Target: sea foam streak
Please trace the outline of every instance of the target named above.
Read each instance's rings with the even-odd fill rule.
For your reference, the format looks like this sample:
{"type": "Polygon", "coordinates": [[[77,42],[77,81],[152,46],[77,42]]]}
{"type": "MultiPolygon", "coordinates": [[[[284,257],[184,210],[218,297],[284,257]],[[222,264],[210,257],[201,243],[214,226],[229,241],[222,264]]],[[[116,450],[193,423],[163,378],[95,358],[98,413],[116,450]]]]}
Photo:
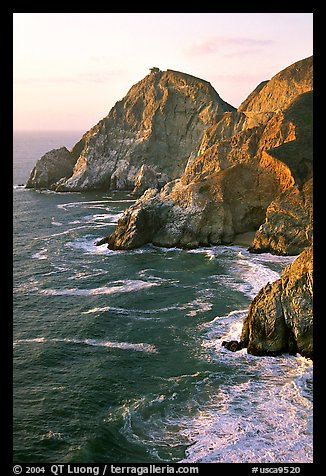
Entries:
{"type": "Polygon", "coordinates": [[[41,294],[46,295],[61,296],[65,295],[76,296],[83,296],[94,295],[109,294],[107,295],[118,293],[133,292],[159,285],[156,283],[151,283],[139,280],[123,280],[110,284],[118,284],[115,286],[104,286],[96,288],[86,289],[73,288],[67,289],[44,289],[39,291],[41,294]]]}
{"type": "Polygon", "coordinates": [[[181,306],[170,306],[168,307],[149,310],[138,309],[128,308],[123,308],[107,306],[99,307],[92,308],[86,311],[82,312],[82,314],[87,314],[100,313],[110,311],[112,311],[121,315],[132,316],[140,316],[143,314],[148,315],[155,314],[159,314],[171,311],[172,310],[179,310],[181,306]]]}
{"type": "Polygon", "coordinates": [[[242,322],[248,310],[231,311],[227,316],[219,316],[209,323],[203,345],[209,349],[214,359],[239,370],[246,382],[223,385],[210,399],[208,404],[201,408],[196,417],[183,422],[185,429],[181,432],[192,443],[186,452],[186,458],[180,462],[250,462],[254,463],[283,462],[312,462],[312,404],[309,386],[312,381],[312,362],[302,357],[291,357],[286,355],[277,357],[258,357],[247,354],[245,349],[239,352],[230,352],[220,346],[224,339],[239,339],[242,327],[242,322]],[[246,378],[244,370],[250,368],[250,374],[246,378]]]}
{"type": "Polygon", "coordinates": [[[157,349],[153,345],[145,343],[138,343],[118,342],[102,340],[88,338],[83,340],[79,339],[69,338],[56,338],[48,339],[44,337],[37,337],[39,338],[27,339],[19,339],[14,341],[13,345],[16,346],[17,344],[28,343],[44,343],[51,342],[60,343],[75,344],[91,346],[96,347],[100,347],[120,349],[125,350],[132,350],[141,352],[156,353],[157,349]]]}
{"type": "Polygon", "coordinates": [[[33,254],[32,257],[34,259],[44,260],[48,259],[47,253],[48,249],[44,247],[39,251],[33,254]]]}

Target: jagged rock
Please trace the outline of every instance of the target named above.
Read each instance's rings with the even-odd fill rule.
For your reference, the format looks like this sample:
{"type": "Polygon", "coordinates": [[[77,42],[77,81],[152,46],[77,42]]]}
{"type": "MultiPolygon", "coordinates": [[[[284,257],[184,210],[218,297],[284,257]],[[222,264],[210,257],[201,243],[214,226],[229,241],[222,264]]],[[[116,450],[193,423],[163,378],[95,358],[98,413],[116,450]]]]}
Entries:
{"type": "Polygon", "coordinates": [[[232,341],[223,345],[231,350],[238,350],[247,346],[247,352],[254,355],[277,355],[288,352],[292,354],[299,353],[306,357],[313,358],[313,249],[311,245],[299,255],[292,264],[286,267],[282,273],[280,279],[262,288],[252,302],[249,308],[248,314],[244,321],[240,341],[232,341]]]}
{"type": "Polygon", "coordinates": [[[69,177],[71,174],[75,163],[75,159],[69,151],[64,147],[58,149],[54,149],[48,152],[39,159],[34,167],[26,184],[26,188],[50,188],[52,184],[56,182],[63,177],[69,177]]]}
{"type": "Polygon", "coordinates": [[[222,342],[222,346],[233,352],[235,352],[242,349],[243,348],[242,343],[235,340],[231,340],[233,341],[224,341],[222,342]]]}
{"type": "MultiPolygon", "coordinates": [[[[168,70],[163,72],[154,68],[150,74],[133,86],[125,97],[116,103],[107,116],[85,134],[74,148],[75,165],[68,178],[56,177],[60,182],[50,184],[53,189],[64,191],[104,189],[117,189],[134,190],[141,168],[145,164],[157,174],[159,186],[167,181],[180,177],[191,154],[197,154],[204,131],[215,116],[235,109],[221,99],[209,82],[184,73],[168,70]]],[[[140,190],[145,188],[141,185],[140,190]]]]}

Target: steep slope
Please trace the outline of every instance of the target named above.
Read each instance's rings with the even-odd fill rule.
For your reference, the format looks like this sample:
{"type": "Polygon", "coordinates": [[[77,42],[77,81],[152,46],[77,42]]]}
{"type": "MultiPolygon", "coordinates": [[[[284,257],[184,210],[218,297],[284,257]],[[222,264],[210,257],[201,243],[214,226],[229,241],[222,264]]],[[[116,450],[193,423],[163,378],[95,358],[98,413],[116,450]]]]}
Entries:
{"type": "Polygon", "coordinates": [[[234,111],[233,107],[223,101],[208,82],[187,74],[170,70],[164,72],[154,69],[151,73],[132,87],[126,96],[113,107],[107,116],[83,136],[71,151],[74,167],[69,176],[65,173],[60,178],[49,176],[48,182],[40,181],[39,176],[44,173],[46,157],[41,158],[41,163],[37,163],[28,182],[28,187],[47,187],[60,191],[104,189],[124,189],[133,190],[134,187],[141,192],[149,186],[161,187],[165,183],[180,176],[184,170],[188,158],[197,154],[203,133],[215,116],[220,116],[226,111],[234,111]]]}

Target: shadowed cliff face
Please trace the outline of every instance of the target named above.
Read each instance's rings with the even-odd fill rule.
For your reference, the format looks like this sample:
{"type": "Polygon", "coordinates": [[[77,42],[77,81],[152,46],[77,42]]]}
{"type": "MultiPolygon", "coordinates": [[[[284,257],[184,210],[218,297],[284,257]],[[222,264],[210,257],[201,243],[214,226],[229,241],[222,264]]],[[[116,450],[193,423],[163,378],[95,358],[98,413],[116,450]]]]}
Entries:
{"type": "MultiPolygon", "coordinates": [[[[82,137],[81,141],[72,149],[71,154],[75,162],[69,177],[61,175],[61,180],[50,180],[44,185],[55,190],[64,191],[102,189],[122,189],[142,192],[149,186],[161,186],[165,183],[180,176],[190,155],[196,155],[205,129],[215,116],[220,116],[226,111],[234,111],[233,107],[223,101],[208,82],[183,73],[168,70],[153,72],[131,88],[127,95],[113,107],[108,115],[82,137]]],[[[29,181],[29,186],[38,186],[37,170],[39,163],[34,174],[29,181]]]]}
{"type": "Polygon", "coordinates": [[[164,246],[195,247],[199,245],[231,243],[237,235],[258,229],[251,251],[269,251],[280,254],[297,254],[309,244],[312,237],[311,186],[305,185],[312,175],[312,92],[308,90],[312,86],[311,70],[312,60],[308,58],[276,75],[272,80],[259,86],[242,105],[242,110],[225,113],[221,116],[215,116],[203,134],[198,155],[190,157],[180,179],[170,182],[161,191],[153,189],[127,210],[118,225],[117,229],[107,240],[109,247],[121,249],[135,247],[148,242],[164,246]],[[270,98],[273,84],[283,100],[278,99],[276,108],[271,106],[270,98]],[[254,103],[256,112],[243,110],[246,103],[251,110],[254,103]],[[140,228],[137,224],[136,216],[143,216],[140,228]],[[275,237],[276,222],[279,222],[278,238],[275,237]],[[286,206],[281,213],[282,201],[286,201],[286,206]],[[291,215],[296,215],[296,219],[288,220],[291,215]],[[287,229],[287,237],[282,238],[287,229]],[[267,224],[263,225],[266,216],[267,224]],[[283,105],[283,110],[278,108],[283,105]]]}

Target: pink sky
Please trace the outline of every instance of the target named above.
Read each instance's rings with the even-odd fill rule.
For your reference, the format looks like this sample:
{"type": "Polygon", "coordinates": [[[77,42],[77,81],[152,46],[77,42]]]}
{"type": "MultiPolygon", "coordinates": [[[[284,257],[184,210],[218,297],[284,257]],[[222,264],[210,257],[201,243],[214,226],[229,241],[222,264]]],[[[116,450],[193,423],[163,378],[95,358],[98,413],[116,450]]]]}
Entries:
{"type": "Polygon", "coordinates": [[[261,81],[268,79],[290,64],[313,54],[313,13],[101,13],[14,13],[14,130],[69,130],[86,131],[107,114],[116,101],[122,99],[133,84],[143,78],[153,65],[163,70],[173,69],[194,75],[209,81],[224,100],[237,107],[261,81]]]}

